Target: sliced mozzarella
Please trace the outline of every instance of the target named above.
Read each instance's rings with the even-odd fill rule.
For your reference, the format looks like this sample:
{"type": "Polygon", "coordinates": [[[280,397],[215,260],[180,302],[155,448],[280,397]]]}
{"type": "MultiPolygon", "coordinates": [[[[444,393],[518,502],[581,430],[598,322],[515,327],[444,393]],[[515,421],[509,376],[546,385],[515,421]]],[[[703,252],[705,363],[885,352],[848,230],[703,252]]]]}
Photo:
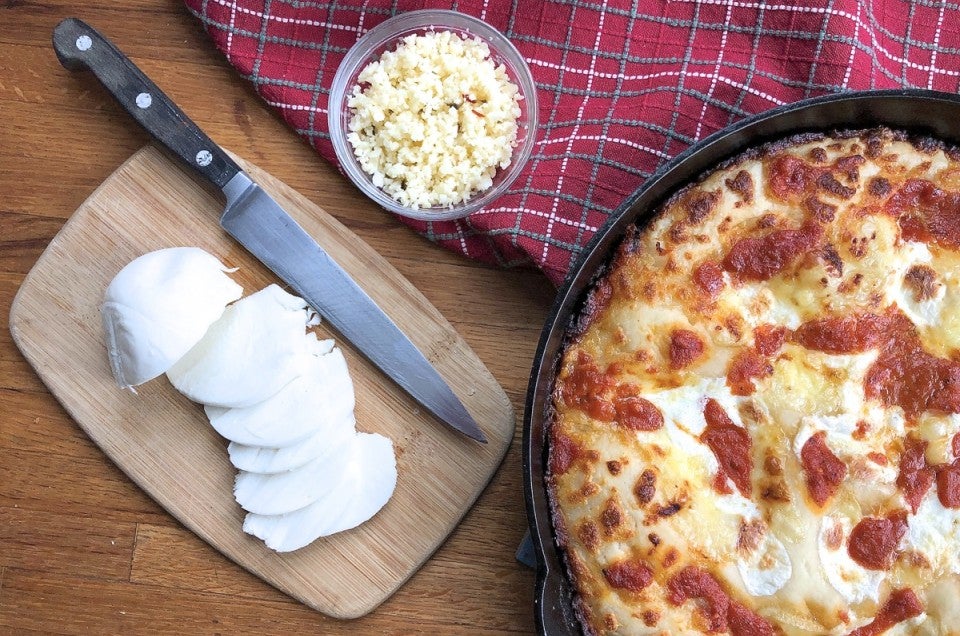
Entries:
{"type": "Polygon", "coordinates": [[[288,552],[302,548],[318,538],[353,528],[371,518],[386,504],[396,487],[397,469],[392,444],[388,438],[374,434],[359,433],[354,440],[346,469],[339,483],[324,496],[308,506],[288,514],[270,516],[251,513],[246,516],[243,526],[244,531],[263,540],[268,547],[279,552],[288,552]]]}
{"type": "Polygon", "coordinates": [[[934,259],[927,243],[907,240],[896,254],[893,267],[889,273],[885,287],[887,303],[897,304],[916,326],[926,326],[938,324],[941,311],[943,309],[946,286],[941,283],[936,285],[933,297],[917,301],[913,288],[905,280],[908,272],[915,264],[928,265],[934,259]]]}
{"type": "Polygon", "coordinates": [[[278,448],[245,445],[232,442],[228,445],[228,452],[231,462],[237,469],[249,472],[269,474],[285,472],[298,468],[321,456],[329,446],[339,444],[341,440],[337,434],[344,436],[354,433],[355,420],[352,415],[345,419],[343,425],[334,427],[330,430],[324,430],[288,447],[278,448]]]}
{"type": "Polygon", "coordinates": [[[302,373],[311,356],[304,346],[305,329],[313,314],[302,299],[293,296],[276,285],[271,285],[229,306],[217,322],[212,324],[201,340],[167,371],[167,376],[175,387],[190,399],[205,404],[224,407],[243,407],[261,402],[302,373]]]}
{"type": "Polygon", "coordinates": [[[921,554],[927,559],[935,573],[949,572],[960,575],[960,509],[945,508],[932,488],[924,497],[915,515],[909,517],[907,531],[904,538],[904,544],[909,548],[921,554]]]}
{"type": "Polygon", "coordinates": [[[120,271],[107,288],[101,311],[111,369],[118,384],[124,388],[132,388],[162,374],[201,340],[208,328],[223,314],[225,306],[242,295],[242,288],[225,274],[229,270],[215,257],[197,247],[175,247],[150,252],[133,260],[120,271]]]}
{"type": "Polygon", "coordinates": [[[295,378],[271,396],[251,406],[239,408],[204,407],[212,427],[223,437],[240,444],[273,448],[281,448],[293,445],[319,433],[325,432],[332,435],[337,427],[348,419],[352,424],[352,414],[355,404],[355,396],[345,359],[338,348],[325,355],[310,356],[309,367],[305,363],[304,375],[295,378]]]}
{"type": "Polygon", "coordinates": [[[779,591],[791,578],[793,570],[790,555],[783,543],[769,531],[765,531],[761,540],[752,550],[740,551],[741,558],[737,560],[737,567],[747,592],[755,596],[770,596],[779,591]]]}
{"type": "Polygon", "coordinates": [[[697,383],[645,394],[644,397],[656,405],[666,421],[671,421],[694,437],[703,433],[706,426],[704,411],[708,399],[716,400],[733,422],[739,426],[744,426],[739,411],[740,399],[732,394],[724,378],[701,378],[697,383]]]}
{"type": "Polygon", "coordinates": [[[328,445],[322,455],[298,468],[283,473],[269,474],[240,471],[235,481],[234,498],[246,511],[264,515],[280,515],[300,509],[327,495],[337,488],[351,460],[356,434],[351,431],[351,435],[337,445],[328,445]]]}
{"type": "Polygon", "coordinates": [[[847,548],[847,541],[852,527],[849,518],[836,516],[824,516],[817,539],[818,552],[821,568],[831,586],[849,603],[856,604],[868,599],[878,601],[880,586],[886,576],[885,572],[863,568],[850,557],[847,548]]]}
{"type": "MultiPolygon", "coordinates": [[[[873,430],[861,440],[854,436],[861,418],[855,414],[846,413],[838,415],[817,415],[803,417],[792,448],[798,460],[802,463],[802,451],[805,444],[811,437],[821,431],[825,432],[825,444],[847,466],[849,478],[855,481],[870,483],[873,489],[882,489],[883,493],[890,494],[899,472],[898,467],[891,464],[881,464],[867,458],[870,453],[877,453],[885,457],[884,449],[889,439],[903,438],[904,433],[902,415],[897,412],[881,410],[875,413],[871,411],[870,424],[873,430]]],[[[866,496],[870,489],[866,490],[861,496],[866,496]]]]}

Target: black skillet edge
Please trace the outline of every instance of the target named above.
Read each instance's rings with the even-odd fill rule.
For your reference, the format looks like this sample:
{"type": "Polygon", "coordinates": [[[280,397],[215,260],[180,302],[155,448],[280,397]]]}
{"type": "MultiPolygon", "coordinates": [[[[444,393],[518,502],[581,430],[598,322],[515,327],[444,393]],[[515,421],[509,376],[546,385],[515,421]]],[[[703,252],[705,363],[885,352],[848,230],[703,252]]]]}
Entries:
{"type": "Polygon", "coordinates": [[[544,478],[546,455],[545,425],[549,416],[549,396],[565,332],[582,309],[586,292],[602,272],[628,227],[641,221],[675,192],[725,161],[752,147],[803,132],[831,132],[844,129],[882,126],[930,136],[960,145],[960,99],[957,95],[917,89],[901,89],[842,93],[810,99],[776,108],[741,121],[698,142],[667,163],[619,206],[583,250],[560,286],[539,341],[529,380],[525,406],[522,452],[523,481],[528,521],[537,559],[537,574],[534,601],[535,619],[538,633],[548,636],[580,635],[581,630],[573,608],[573,594],[555,542],[544,478]]]}

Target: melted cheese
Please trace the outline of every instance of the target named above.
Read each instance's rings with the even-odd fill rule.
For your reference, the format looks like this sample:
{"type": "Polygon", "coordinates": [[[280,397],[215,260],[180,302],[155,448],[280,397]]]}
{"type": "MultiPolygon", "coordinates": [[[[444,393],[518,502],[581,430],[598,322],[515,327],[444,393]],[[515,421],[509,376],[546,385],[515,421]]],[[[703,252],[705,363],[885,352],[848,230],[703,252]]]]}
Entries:
{"type": "Polygon", "coordinates": [[[956,594],[960,587],[960,511],[944,509],[931,486],[884,571],[866,569],[849,556],[850,533],[861,520],[909,508],[898,482],[906,435],[922,438],[930,465],[953,462],[951,438],[960,432],[960,415],[929,411],[916,414],[884,402],[888,394],[867,392],[891,343],[865,336],[863,349],[807,349],[795,332],[811,321],[898,312],[915,326],[918,340],[929,354],[947,360],[960,360],[960,250],[904,236],[899,220],[884,207],[908,179],[928,179],[960,197],[960,170],[942,150],[921,148],[883,131],[871,137],[809,140],[763,152],[731,164],[671,199],[644,230],[629,236],[565,348],[555,388],[549,487],[561,541],[587,633],[622,634],[704,633],[709,624],[702,599],[673,605],[669,597],[670,581],[687,566],[705,569],[726,596],[783,634],[845,634],[870,623],[893,589],[911,588],[925,611],[887,632],[947,634],[959,624],[956,594]],[[827,449],[846,469],[835,493],[818,506],[811,497],[802,455],[805,442],[822,431],[827,449]],[[640,407],[657,411],[663,423],[651,430],[631,428],[624,417],[640,407]],[[628,584],[608,574],[627,559],[644,565],[651,575],[628,584]],[[705,412],[709,401],[715,401],[736,429],[709,429],[705,412]],[[776,183],[776,165],[802,164],[802,171],[776,183]],[[590,374],[577,369],[581,356],[590,361],[590,374]],[[734,467],[738,483],[722,467],[734,467]],[[688,341],[673,341],[680,329],[688,341]],[[566,402],[572,390],[581,402],[566,402]]]}
{"type": "Polygon", "coordinates": [[[817,545],[820,564],[830,584],[848,603],[855,604],[868,599],[878,599],[880,586],[886,577],[886,572],[866,569],[850,558],[846,544],[853,526],[847,517],[827,517],[823,518],[820,530],[817,536],[817,545]],[[841,540],[838,542],[829,538],[833,533],[839,533],[841,540]]]}
{"type": "Polygon", "coordinates": [[[960,574],[960,509],[950,509],[943,507],[934,491],[929,491],[922,501],[916,513],[909,518],[909,525],[903,541],[904,545],[922,554],[930,564],[934,574],[939,575],[945,573],[960,574]]]}

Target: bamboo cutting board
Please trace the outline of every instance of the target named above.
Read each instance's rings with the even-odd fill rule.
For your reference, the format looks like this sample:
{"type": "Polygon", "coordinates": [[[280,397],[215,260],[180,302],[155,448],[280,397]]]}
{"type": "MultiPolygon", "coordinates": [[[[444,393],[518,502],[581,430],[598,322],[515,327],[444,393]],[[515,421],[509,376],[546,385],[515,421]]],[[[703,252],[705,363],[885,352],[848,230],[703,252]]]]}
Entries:
{"type": "Polygon", "coordinates": [[[148,145],[125,162],[78,209],[51,242],[24,281],[11,309],[10,324],[14,341],[52,393],[103,452],[174,517],[229,558],[310,607],[337,618],[356,618],[374,609],[411,576],[450,533],[486,485],[506,453],[514,434],[515,416],[506,394],[475,354],[436,309],[382,257],[324,211],[282,183],[242,160],[237,161],[351,274],[423,351],[465,404],[489,440],[486,445],[474,442],[436,421],[344,341],[320,327],[321,334],[336,338],[347,359],[356,389],[357,430],[382,433],[395,441],[399,479],[392,499],[374,518],[357,528],[325,538],[295,552],[278,555],[241,530],[243,512],[231,496],[235,472],[226,454],[226,442],[208,425],[201,407],[182,396],[162,376],[139,387],[137,394],[119,389],[111,378],[98,310],[108,283],[126,263],[145,252],[169,246],[196,245],[219,257],[228,266],[241,268],[234,276],[248,294],[279,281],[220,229],[217,222],[223,203],[158,149],[148,145]]]}

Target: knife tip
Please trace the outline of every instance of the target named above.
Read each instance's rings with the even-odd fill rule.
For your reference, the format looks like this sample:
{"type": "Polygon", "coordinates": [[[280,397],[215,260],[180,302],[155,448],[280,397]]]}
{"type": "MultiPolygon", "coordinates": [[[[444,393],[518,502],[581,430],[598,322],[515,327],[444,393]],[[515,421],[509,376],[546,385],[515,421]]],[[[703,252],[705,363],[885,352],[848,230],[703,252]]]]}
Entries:
{"type": "Polygon", "coordinates": [[[452,427],[473,440],[486,445],[489,442],[483,433],[472,417],[468,417],[465,419],[461,420],[452,427]]]}

